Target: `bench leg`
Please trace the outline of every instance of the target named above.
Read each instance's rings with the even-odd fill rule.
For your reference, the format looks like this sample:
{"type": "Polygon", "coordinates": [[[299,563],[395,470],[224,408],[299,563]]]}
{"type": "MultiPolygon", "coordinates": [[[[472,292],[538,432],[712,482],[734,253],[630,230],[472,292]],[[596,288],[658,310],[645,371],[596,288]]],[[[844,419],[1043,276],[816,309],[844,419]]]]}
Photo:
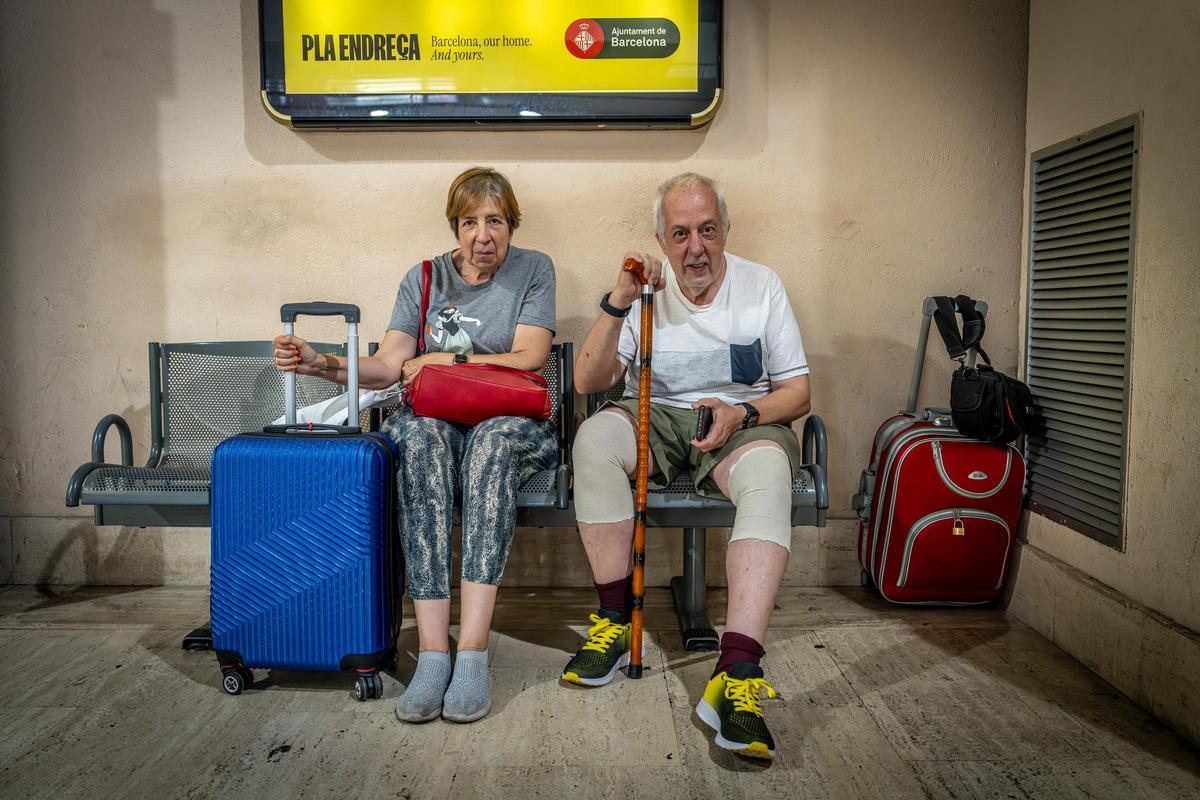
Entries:
{"type": "Polygon", "coordinates": [[[671,582],[673,600],[684,647],[687,651],[713,651],[718,649],[719,641],[706,608],[706,579],[705,574],[706,528],[684,528],[683,553],[683,575],[672,577],[671,582]]]}
{"type": "Polygon", "coordinates": [[[205,625],[192,631],[183,638],[182,643],[182,649],[190,651],[212,651],[212,638],[211,623],[206,623],[205,625]]]}

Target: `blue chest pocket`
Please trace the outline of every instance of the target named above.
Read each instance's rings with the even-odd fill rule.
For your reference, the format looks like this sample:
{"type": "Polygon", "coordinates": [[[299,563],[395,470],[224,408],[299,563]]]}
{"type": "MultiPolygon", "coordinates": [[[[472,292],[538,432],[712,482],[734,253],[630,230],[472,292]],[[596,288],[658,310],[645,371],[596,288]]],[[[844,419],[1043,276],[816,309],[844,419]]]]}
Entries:
{"type": "Polygon", "coordinates": [[[763,362],[763,352],[761,339],[756,339],[753,343],[744,345],[730,344],[731,382],[752,386],[760,380],[764,373],[763,362]]]}

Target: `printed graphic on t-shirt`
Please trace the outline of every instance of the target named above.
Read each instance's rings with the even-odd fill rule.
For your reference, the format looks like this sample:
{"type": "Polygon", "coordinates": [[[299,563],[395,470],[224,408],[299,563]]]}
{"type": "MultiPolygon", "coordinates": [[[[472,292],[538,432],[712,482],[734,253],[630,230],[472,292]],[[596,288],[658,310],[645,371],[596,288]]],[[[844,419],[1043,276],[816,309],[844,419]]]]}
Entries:
{"type": "Polygon", "coordinates": [[[473,342],[465,326],[473,324],[478,329],[482,324],[479,319],[466,316],[454,305],[444,307],[437,312],[433,325],[427,327],[427,333],[443,352],[470,354],[475,352],[473,342]]]}

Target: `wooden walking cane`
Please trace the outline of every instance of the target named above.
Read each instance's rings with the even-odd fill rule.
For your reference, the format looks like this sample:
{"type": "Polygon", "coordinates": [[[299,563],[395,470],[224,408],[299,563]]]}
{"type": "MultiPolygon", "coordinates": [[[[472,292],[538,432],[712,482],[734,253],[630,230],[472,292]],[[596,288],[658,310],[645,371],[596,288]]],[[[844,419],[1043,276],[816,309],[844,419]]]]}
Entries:
{"type": "Polygon", "coordinates": [[[648,283],[643,267],[638,261],[631,258],[625,261],[623,269],[637,275],[641,286],[641,308],[639,346],[639,394],[637,432],[637,459],[633,556],[630,661],[628,668],[628,678],[639,679],[643,674],[642,655],[643,631],[646,508],[647,504],[649,454],[652,334],[653,330],[653,286],[648,283]]]}

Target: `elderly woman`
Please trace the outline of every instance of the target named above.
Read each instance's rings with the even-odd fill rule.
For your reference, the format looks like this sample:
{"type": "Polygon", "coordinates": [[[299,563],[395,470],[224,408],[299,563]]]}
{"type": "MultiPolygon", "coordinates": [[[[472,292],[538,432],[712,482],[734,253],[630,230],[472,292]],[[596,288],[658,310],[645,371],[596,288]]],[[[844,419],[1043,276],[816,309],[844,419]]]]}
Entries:
{"type": "MultiPolygon", "coordinates": [[[[558,452],[552,424],[514,416],[491,418],[469,428],[436,419],[417,417],[404,407],[386,419],[381,429],[399,444],[398,505],[400,539],[406,561],[408,591],[414,602],[419,639],[417,668],[395,712],[405,722],[427,722],[439,716],[454,722],[470,722],[487,715],[491,704],[491,681],[487,666],[489,632],[497,592],[514,533],[516,488],[536,471],[552,467],[558,452]],[[456,493],[462,494],[462,564],[460,629],[453,667],[449,651],[452,512],[456,493]]],[[[512,235],[520,223],[520,211],[509,181],[495,170],[476,167],[461,173],[450,186],[445,214],[459,246],[433,259],[430,299],[425,319],[420,319],[422,272],[420,263],[409,270],[400,285],[388,330],[375,356],[358,359],[361,387],[383,389],[399,380],[407,386],[427,364],[492,363],[536,372],[549,356],[555,323],[555,276],[552,261],[542,253],[511,246],[512,235]],[[426,353],[417,357],[417,332],[425,338],[426,353]]],[[[305,341],[293,335],[276,338],[275,360],[279,368],[346,383],[346,358],[317,354],[305,341]]]]}

